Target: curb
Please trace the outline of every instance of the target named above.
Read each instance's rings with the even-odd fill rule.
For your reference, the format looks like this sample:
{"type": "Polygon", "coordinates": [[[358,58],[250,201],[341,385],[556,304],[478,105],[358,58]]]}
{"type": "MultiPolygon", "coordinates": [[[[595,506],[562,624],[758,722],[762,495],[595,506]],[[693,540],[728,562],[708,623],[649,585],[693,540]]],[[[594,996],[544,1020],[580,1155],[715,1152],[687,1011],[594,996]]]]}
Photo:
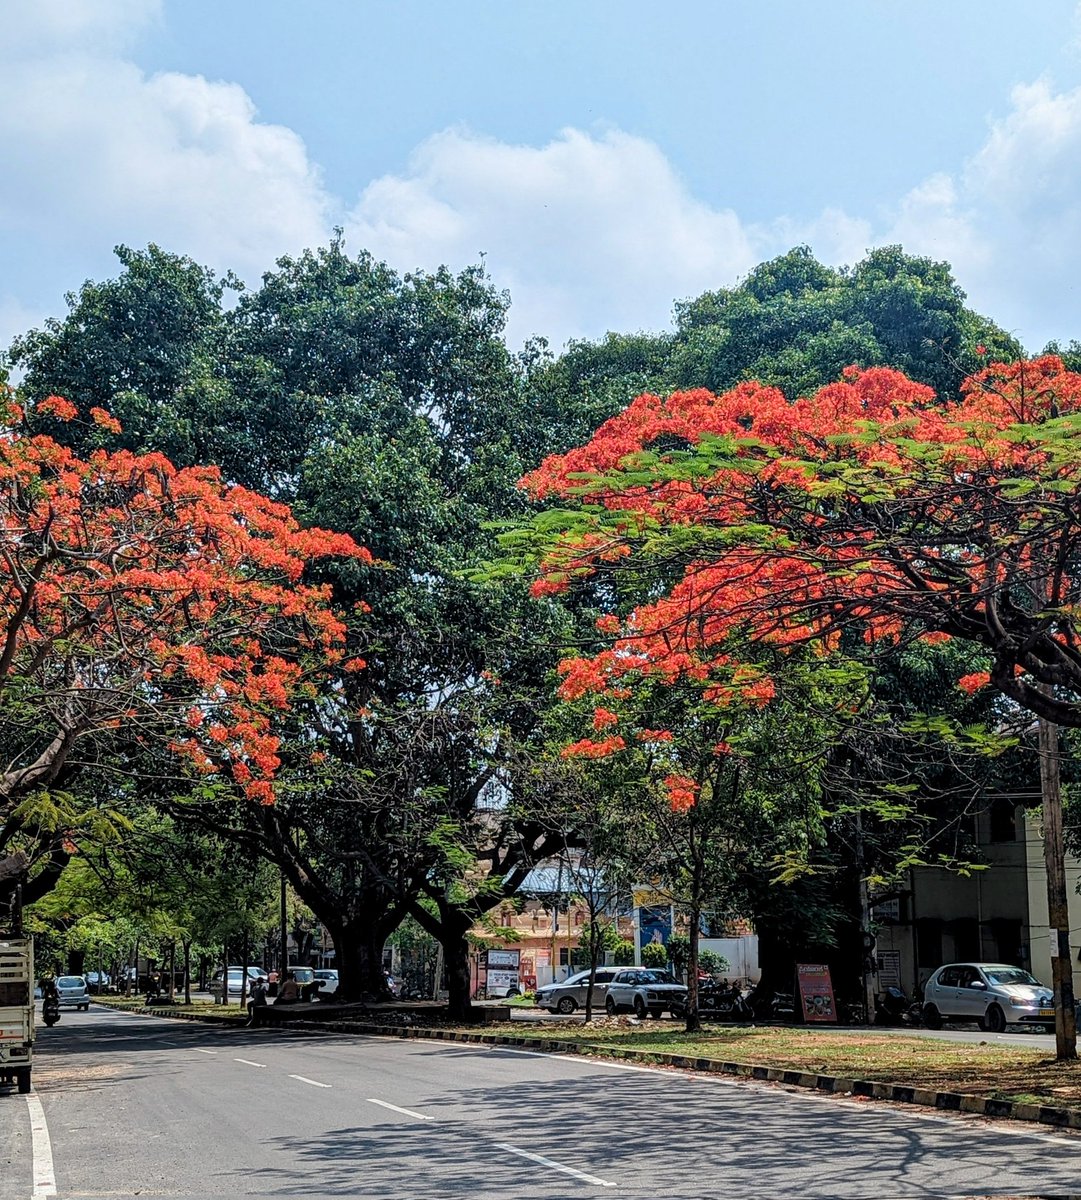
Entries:
{"type": "MultiPolygon", "coordinates": [[[[762,1082],[770,1082],[833,1094],[857,1096],[993,1118],[1017,1120],[1059,1128],[1081,1130],[1081,1110],[1017,1102],[974,1095],[814,1073],[792,1068],[772,1067],[677,1054],[617,1047],[595,1046],[549,1038],[530,1038],[499,1034],[472,1033],[429,1027],[386,1026],[359,1022],[282,1021],[262,1028],[282,1027],[287,1029],[469,1043],[532,1049],[540,1053],[576,1054],[586,1058],[613,1058],[711,1074],[727,1075],[762,1082]]],[[[117,1011],[223,1025],[240,1023],[224,1016],[179,1013],[174,1011],[113,1009],[117,1011]]]]}

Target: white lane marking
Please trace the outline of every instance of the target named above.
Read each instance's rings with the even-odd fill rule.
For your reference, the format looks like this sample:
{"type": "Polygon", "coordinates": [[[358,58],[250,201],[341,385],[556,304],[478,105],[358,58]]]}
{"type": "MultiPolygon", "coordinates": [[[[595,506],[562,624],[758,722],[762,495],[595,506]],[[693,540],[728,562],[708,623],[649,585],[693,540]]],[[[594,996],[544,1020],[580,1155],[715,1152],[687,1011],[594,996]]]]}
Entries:
{"type": "Polygon", "coordinates": [[[290,1074],[289,1077],[316,1087],[325,1088],[330,1088],[332,1085],[313,1080],[298,1074],[290,1074]]]}
{"type": "Polygon", "coordinates": [[[179,1043],[172,1041],[158,1038],[159,1043],[168,1046],[173,1047],[177,1047],[179,1043]]]}
{"type": "Polygon", "coordinates": [[[367,1098],[367,1102],[377,1105],[390,1110],[419,1120],[428,1121],[435,1119],[430,1116],[374,1098],[367,1098]]]}
{"type": "Polygon", "coordinates": [[[209,1055],[215,1055],[219,1052],[215,1050],[204,1049],[196,1047],[190,1047],[195,1052],[201,1053],[209,1055]]]}
{"type": "Polygon", "coordinates": [[[497,1148],[527,1159],[534,1161],[551,1169],[571,1176],[593,1185],[603,1187],[615,1187],[615,1183],[589,1174],[547,1158],[506,1143],[496,1143],[497,1148]]]}
{"type": "Polygon", "coordinates": [[[257,1068],[264,1068],[265,1064],[258,1063],[253,1061],[242,1058],[234,1058],[234,1061],[257,1068]]]}
{"type": "Polygon", "coordinates": [[[28,1093],[26,1097],[31,1123],[33,1170],[33,1188],[30,1200],[42,1200],[46,1197],[56,1196],[57,1191],[50,1136],[40,1099],[35,1093],[28,1093]]]}
{"type": "Polygon", "coordinates": [[[495,1052],[513,1054],[572,1062],[587,1066],[598,1066],[620,1070],[657,1074],[667,1077],[672,1077],[672,1072],[658,1067],[643,1066],[614,1062],[597,1058],[591,1058],[584,1055],[558,1054],[517,1049],[494,1045],[491,1049],[495,1052]]]}

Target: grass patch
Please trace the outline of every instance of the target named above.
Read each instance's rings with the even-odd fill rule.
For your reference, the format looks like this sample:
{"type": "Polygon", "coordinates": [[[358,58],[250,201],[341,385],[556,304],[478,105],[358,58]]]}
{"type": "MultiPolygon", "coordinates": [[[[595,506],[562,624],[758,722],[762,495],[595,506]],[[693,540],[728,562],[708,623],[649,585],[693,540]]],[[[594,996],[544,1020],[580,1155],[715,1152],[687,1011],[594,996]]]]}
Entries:
{"type": "Polygon", "coordinates": [[[190,1005],[184,1004],[181,997],[175,1005],[147,1006],[143,997],[97,996],[94,1002],[121,1011],[135,1011],[164,1013],[175,1012],[197,1015],[204,1015],[241,1020],[247,1020],[246,1011],[238,1004],[223,1005],[204,1000],[193,1001],[190,1005]]]}
{"type": "Polygon", "coordinates": [[[850,1079],[854,1078],[1041,1104],[1081,1107],[1081,1063],[1058,1063],[1039,1048],[1026,1048],[1020,1036],[1017,1047],[902,1036],[896,1033],[838,1033],[795,1027],[727,1027],[690,1035],[680,1029],[657,1029],[649,1024],[641,1026],[601,1025],[588,1029],[579,1024],[538,1023],[536,1028],[517,1022],[487,1029],[533,1039],[555,1038],[588,1047],[599,1055],[617,1047],[792,1069],[850,1079]]]}

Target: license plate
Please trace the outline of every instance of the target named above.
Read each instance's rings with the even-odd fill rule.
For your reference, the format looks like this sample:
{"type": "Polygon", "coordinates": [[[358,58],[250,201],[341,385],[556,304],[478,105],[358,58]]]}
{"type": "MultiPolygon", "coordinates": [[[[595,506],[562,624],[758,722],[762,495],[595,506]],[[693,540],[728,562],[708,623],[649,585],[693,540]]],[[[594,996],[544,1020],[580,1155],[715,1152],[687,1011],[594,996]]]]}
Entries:
{"type": "Polygon", "coordinates": [[[1054,1008],[1041,1008],[1039,1011],[1039,1017],[1046,1017],[1050,1018],[1054,1016],[1054,1008]]]}

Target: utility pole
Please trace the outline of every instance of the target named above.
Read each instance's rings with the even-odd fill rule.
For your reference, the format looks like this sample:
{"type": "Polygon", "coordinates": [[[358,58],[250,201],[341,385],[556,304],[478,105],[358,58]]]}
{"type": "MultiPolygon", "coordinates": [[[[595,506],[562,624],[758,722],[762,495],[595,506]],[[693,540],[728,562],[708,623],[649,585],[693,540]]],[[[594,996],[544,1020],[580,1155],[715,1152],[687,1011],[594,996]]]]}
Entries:
{"type": "Polygon", "coordinates": [[[287,884],[284,869],[281,874],[280,895],[280,949],[279,990],[285,983],[288,966],[288,939],[287,916],[287,884]]]}
{"type": "Polygon", "coordinates": [[[876,991],[874,974],[871,959],[875,940],[871,927],[871,913],[868,888],[866,880],[862,814],[858,807],[855,816],[856,856],[859,878],[859,893],[861,932],[861,973],[865,1024],[870,1025],[874,1024],[876,991]]]}
{"type": "Polygon", "coordinates": [[[1077,1059],[1077,1039],[1072,958],[1070,947],[1068,890],[1065,872],[1065,854],[1060,773],[1059,737],[1057,725],[1042,717],[1038,721],[1038,727],[1044,849],[1047,883],[1049,931],[1055,1006],[1056,1057],[1059,1061],[1077,1059]]]}

